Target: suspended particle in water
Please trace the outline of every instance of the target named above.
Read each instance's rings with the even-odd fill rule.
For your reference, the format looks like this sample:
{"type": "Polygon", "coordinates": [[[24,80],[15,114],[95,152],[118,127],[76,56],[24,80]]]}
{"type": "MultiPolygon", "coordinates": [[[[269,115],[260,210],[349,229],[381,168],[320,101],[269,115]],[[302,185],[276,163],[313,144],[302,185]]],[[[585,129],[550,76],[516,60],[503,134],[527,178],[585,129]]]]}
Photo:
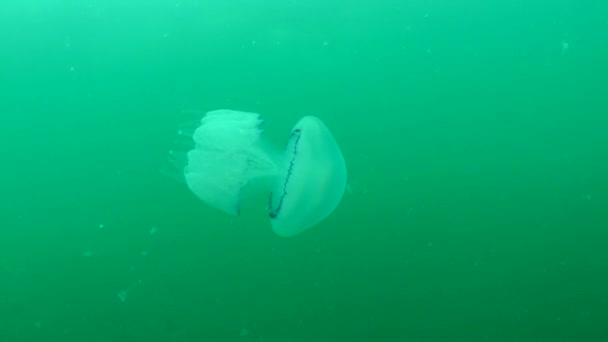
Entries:
{"type": "Polygon", "coordinates": [[[142,283],[142,280],[138,280],[138,281],[131,285],[128,289],[120,291],[119,291],[117,295],[119,299],[121,302],[125,302],[127,298],[129,293],[142,283]]]}
{"type": "Polygon", "coordinates": [[[569,48],[569,43],[567,42],[568,41],[562,40],[562,44],[561,55],[563,56],[568,52],[569,48]]]}

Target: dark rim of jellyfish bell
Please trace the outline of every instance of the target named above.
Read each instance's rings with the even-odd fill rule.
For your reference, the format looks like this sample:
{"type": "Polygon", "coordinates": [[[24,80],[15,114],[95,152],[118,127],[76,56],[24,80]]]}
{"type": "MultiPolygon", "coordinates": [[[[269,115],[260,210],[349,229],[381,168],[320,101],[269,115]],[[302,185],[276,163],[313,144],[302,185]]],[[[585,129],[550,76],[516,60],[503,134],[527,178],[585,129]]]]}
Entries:
{"type": "Polygon", "coordinates": [[[292,148],[292,156],[289,162],[289,166],[285,178],[283,182],[283,187],[282,192],[279,199],[277,207],[273,209],[273,192],[270,193],[269,206],[270,210],[269,215],[272,219],[276,218],[279,214],[283,204],[283,202],[287,194],[287,186],[290,180],[293,170],[295,159],[297,154],[298,146],[301,136],[301,129],[295,129],[291,133],[286,145],[286,149],[292,148]]]}

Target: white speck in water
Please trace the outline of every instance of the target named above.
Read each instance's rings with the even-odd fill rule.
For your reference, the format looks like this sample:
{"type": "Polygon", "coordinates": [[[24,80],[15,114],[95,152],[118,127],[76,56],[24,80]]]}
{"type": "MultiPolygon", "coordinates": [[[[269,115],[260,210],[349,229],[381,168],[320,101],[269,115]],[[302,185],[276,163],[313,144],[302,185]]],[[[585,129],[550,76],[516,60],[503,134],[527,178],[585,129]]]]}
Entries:
{"type": "Polygon", "coordinates": [[[591,200],[591,195],[587,195],[586,198],[586,200],[591,200]]]}
{"type": "Polygon", "coordinates": [[[326,46],[329,44],[326,40],[324,43],[323,41],[323,44],[321,45],[326,46]]]}
{"type": "Polygon", "coordinates": [[[153,226],[150,231],[150,233],[149,231],[150,235],[154,235],[156,233],[157,229],[157,227],[155,226],[153,226]]]}
{"type": "Polygon", "coordinates": [[[561,55],[563,56],[568,52],[569,48],[569,43],[567,42],[568,41],[562,40],[562,44],[561,55]]]}
{"type": "Polygon", "coordinates": [[[142,256],[148,256],[148,252],[146,251],[142,251],[142,256]]]}
{"type": "Polygon", "coordinates": [[[429,242],[428,245],[430,248],[432,246],[432,242],[429,242]]]}
{"type": "Polygon", "coordinates": [[[131,285],[128,289],[120,291],[119,291],[117,295],[120,301],[125,302],[127,298],[129,292],[130,292],[143,282],[141,281],[143,280],[138,280],[138,281],[131,285]]]}
{"type": "Polygon", "coordinates": [[[245,337],[249,335],[249,331],[247,329],[243,329],[240,334],[243,337],[245,337]]]}
{"type": "Polygon", "coordinates": [[[41,326],[41,322],[35,322],[34,325],[35,328],[40,329],[42,325],[41,326]]]}
{"type": "Polygon", "coordinates": [[[93,256],[94,252],[93,254],[93,251],[89,250],[83,252],[83,257],[89,257],[93,256]]]}
{"type": "Polygon", "coordinates": [[[349,184],[347,184],[346,187],[347,193],[352,194],[352,186],[349,184]]]}
{"type": "Polygon", "coordinates": [[[98,227],[99,229],[103,229],[104,228],[104,224],[99,224],[98,227]]]}

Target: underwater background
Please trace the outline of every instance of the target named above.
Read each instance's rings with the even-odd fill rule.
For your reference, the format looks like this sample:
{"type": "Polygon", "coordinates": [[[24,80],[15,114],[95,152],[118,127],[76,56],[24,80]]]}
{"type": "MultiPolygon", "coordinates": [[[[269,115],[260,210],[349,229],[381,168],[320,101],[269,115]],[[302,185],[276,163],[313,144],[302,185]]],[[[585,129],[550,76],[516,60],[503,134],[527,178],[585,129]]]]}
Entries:
{"type": "Polygon", "coordinates": [[[608,2],[588,0],[355,0],[4,0],[0,5],[0,342],[43,341],[264,341],[586,341],[608,341],[608,2]],[[169,152],[180,124],[219,107],[262,113],[268,139],[281,147],[298,118],[311,114],[323,118],[342,148],[348,167],[348,190],[336,211],[325,222],[291,239],[277,237],[269,227],[265,196],[248,202],[241,215],[233,218],[198,201],[184,185],[165,175],[169,152]]]}

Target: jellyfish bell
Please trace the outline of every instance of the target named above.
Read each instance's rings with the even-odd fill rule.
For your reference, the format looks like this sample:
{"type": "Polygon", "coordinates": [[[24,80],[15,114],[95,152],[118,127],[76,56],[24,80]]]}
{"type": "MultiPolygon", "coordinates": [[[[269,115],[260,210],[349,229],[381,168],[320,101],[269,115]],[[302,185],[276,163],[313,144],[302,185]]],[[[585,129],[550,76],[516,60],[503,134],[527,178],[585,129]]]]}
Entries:
{"type": "Polygon", "coordinates": [[[312,116],[305,116],[298,121],[292,130],[286,147],[281,174],[276,178],[270,200],[270,215],[272,227],[276,234],[287,237],[298,234],[322,221],[333,212],[341,200],[346,187],[346,166],[340,148],[327,127],[319,118],[312,116]]]}
{"type": "Polygon", "coordinates": [[[181,134],[191,139],[194,145],[186,152],[172,151],[174,162],[182,171],[184,180],[188,187],[197,197],[208,205],[232,215],[239,215],[242,200],[250,193],[264,192],[269,195],[269,215],[273,231],[279,236],[290,237],[303,232],[327,218],[336,208],[345,192],[347,173],[344,158],[338,145],[330,131],[318,117],[304,116],[293,127],[284,150],[273,147],[262,138],[262,120],[259,114],[232,110],[216,110],[207,113],[193,129],[183,129],[181,134]]]}

